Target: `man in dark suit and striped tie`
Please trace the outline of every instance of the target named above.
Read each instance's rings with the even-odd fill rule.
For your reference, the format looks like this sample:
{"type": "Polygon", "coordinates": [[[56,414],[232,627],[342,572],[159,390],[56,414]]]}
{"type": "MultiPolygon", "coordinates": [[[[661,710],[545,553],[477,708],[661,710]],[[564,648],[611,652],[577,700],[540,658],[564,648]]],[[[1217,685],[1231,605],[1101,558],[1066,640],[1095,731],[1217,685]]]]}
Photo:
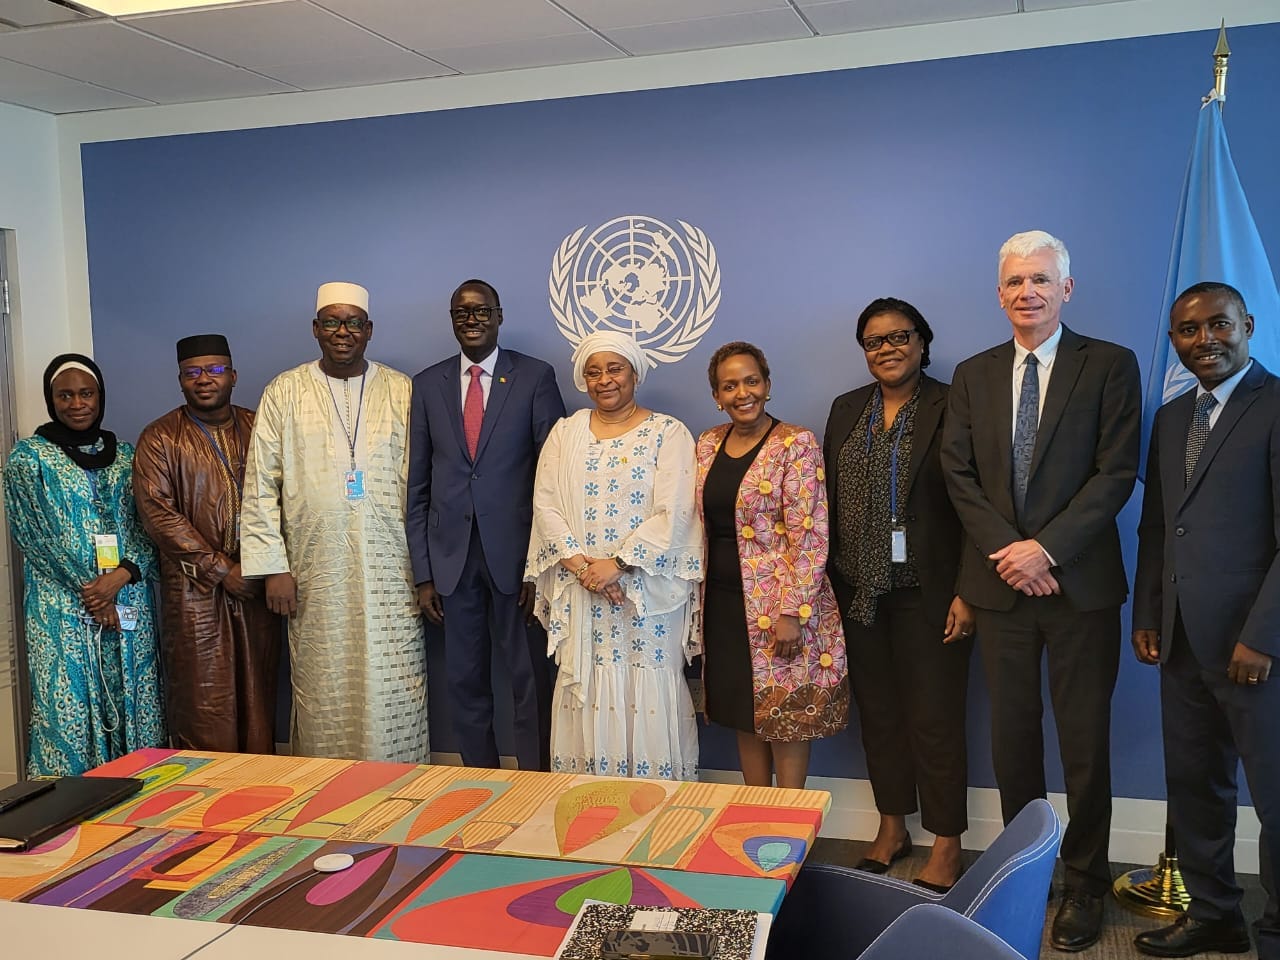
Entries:
{"type": "Polygon", "coordinates": [[[1103,898],[1111,884],[1108,850],[1111,810],[1110,769],[1110,701],[1119,665],[1121,607],[1128,591],[1115,517],[1133,492],[1139,454],[1141,386],[1137,361],[1130,349],[1074,333],[1060,322],[1060,314],[1073,289],[1068,253],[1062,242],[1041,230],[1012,236],[999,251],[998,297],[1012,325],[1013,339],[960,363],[953,378],[941,456],[951,498],[967,535],[956,592],[975,609],[977,634],[991,698],[993,759],[1005,823],[1046,790],[1041,721],[1041,661],[1045,658],[1063,765],[1070,820],[1061,845],[1066,890],[1052,927],[1051,944],[1062,951],[1084,950],[1099,938],[1103,898]]]}
{"type": "Polygon", "coordinates": [[[1261,960],[1280,959],[1280,911],[1275,874],[1280,848],[1280,687],[1270,681],[1274,656],[1280,655],[1280,381],[1248,355],[1254,320],[1236,288],[1207,281],[1188,288],[1172,304],[1169,338],[1181,362],[1198,379],[1198,386],[1160,408],[1153,425],[1139,538],[1132,641],[1139,661],[1160,666],[1168,808],[1190,907],[1173,925],[1139,934],[1134,943],[1142,953],[1177,958],[1207,951],[1246,952],[1251,948],[1233,863],[1237,796],[1237,763],[1242,761],[1261,826],[1259,857],[1267,905],[1255,928],[1261,960]]]}

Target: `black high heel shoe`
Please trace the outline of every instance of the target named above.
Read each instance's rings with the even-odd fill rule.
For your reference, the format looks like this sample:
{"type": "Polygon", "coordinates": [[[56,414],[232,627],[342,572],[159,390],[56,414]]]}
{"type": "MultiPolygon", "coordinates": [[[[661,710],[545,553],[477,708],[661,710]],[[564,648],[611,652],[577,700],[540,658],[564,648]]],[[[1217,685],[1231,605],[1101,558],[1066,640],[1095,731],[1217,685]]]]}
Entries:
{"type": "Polygon", "coordinates": [[[912,854],[912,841],[909,834],[896,852],[893,853],[888,863],[868,857],[864,857],[855,865],[855,869],[878,875],[883,874],[896,862],[912,854]]]}

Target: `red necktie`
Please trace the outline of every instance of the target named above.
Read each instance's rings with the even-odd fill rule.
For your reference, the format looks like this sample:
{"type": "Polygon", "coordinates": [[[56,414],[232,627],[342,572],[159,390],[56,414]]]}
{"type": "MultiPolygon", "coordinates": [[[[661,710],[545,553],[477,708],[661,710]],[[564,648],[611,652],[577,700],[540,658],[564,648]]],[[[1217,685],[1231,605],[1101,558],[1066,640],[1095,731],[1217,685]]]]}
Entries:
{"type": "Polygon", "coordinates": [[[479,365],[472,365],[468,371],[471,378],[466,395],[463,412],[464,433],[470,457],[474,460],[477,452],[484,412],[483,391],[480,377],[483,371],[479,365]]]}

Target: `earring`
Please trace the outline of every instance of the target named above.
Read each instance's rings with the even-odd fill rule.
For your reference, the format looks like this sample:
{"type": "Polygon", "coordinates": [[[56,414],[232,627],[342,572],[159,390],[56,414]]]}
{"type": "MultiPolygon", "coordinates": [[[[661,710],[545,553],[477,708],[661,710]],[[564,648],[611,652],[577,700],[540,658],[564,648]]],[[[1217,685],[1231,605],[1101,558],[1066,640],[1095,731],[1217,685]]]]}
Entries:
{"type": "Polygon", "coordinates": [[[767,394],[765,398],[766,403],[767,402],[771,400],[771,394],[767,394]]]}
{"type": "Polygon", "coordinates": [[[717,404],[717,410],[722,411],[724,410],[723,405],[719,404],[717,404]]]}

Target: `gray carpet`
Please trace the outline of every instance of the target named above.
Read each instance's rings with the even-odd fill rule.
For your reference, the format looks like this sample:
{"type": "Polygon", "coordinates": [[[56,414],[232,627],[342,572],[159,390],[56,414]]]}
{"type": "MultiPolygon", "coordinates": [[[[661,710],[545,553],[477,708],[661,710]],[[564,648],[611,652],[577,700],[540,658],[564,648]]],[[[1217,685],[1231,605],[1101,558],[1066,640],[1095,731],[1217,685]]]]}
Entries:
{"type": "MultiPolygon", "coordinates": [[[[1133,946],[1133,938],[1138,932],[1163,925],[1166,921],[1154,920],[1128,912],[1109,896],[1105,902],[1105,927],[1099,942],[1088,950],[1072,955],[1053,950],[1048,944],[1048,928],[1058,905],[1057,899],[1047,905],[1045,932],[1041,955],[1044,960],[1062,960],[1070,956],[1078,956],[1085,960],[1133,960],[1144,957],[1133,946]]],[[[852,866],[864,856],[870,843],[828,838],[818,838],[809,859],[816,862],[834,863],[852,866]]],[[[1245,917],[1251,922],[1259,916],[1265,903],[1265,896],[1255,875],[1241,874],[1238,879],[1245,891],[1244,904],[1245,917]]],[[[888,875],[908,881],[917,874],[927,859],[930,848],[917,844],[914,854],[893,865],[888,875]]],[[[1112,864],[1116,875],[1134,869],[1134,865],[1112,864]]],[[[1055,890],[1061,890],[1061,866],[1059,862],[1055,890]]],[[[1230,955],[1243,960],[1256,957],[1256,953],[1230,955]]],[[[1228,955],[1213,953],[1199,955],[1214,960],[1228,955]]],[[[972,862],[978,852],[966,852],[966,862],[972,862]]]]}

